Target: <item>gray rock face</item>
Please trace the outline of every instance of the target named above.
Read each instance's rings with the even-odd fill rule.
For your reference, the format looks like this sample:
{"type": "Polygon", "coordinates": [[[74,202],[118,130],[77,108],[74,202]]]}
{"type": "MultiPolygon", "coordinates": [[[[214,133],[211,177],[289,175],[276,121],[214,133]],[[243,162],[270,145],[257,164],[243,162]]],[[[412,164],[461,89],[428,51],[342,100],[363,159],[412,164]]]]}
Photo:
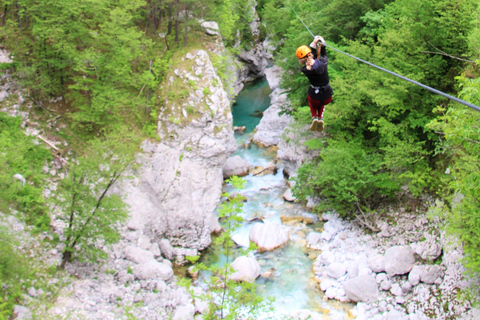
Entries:
{"type": "Polygon", "coordinates": [[[234,175],[239,176],[244,176],[248,174],[249,172],[253,167],[252,165],[243,159],[238,155],[237,155],[227,159],[223,167],[223,175],[224,179],[228,178],[234,175]]]}
{"type": "Polygon", "coordinates": [[[153,239],[168,239],[173,247],[180,247],[202,250],[211,243],[211,230],[212,214],[219,202],[223,180],[222,168],[227,159],[237,149],[233,134],[230,104],[221,80],[216,74],[207,52],[202,50],[189,53],[193,66],[179,65],[165,90],[176,90],[175,81],[187,82],[194,81],[199,87],[196,91],[192,88],[186,103],[179,105],[168,100],[159,114],[158,130],[159,142],[147,140],[142,144],[142,153],[138,155],[137,161],[141,166],[139,170],[131,173],[135,178],[118,187],[118,192],[125,194],[125,202],[130,206],[130,215],[129,228],[142,231],[153,239]],[[192,120],[186,119],[180,110],[190,108],[195,109],[196,117],[192,120]],[[211,93],[207,96],[202,92],[205,87],[211,93]]]}
{"type": "Polygon", "coordinates": [[[399,275],[407,274],[412,268],[415,262],[414,253],[412,249],[408,246],[393,246],[386,250],[384,257],[385,265],[385,270],[389,276],[399,275]]]}
{"type": "Polygon", "coordinates": [[[146,250],[133,246],[128,246],[124,249],[125,257],[126,259],[138,264],[147,262],[154,259],[154,255],[150,252],[146,250]]]}
{"type": "Polygon", "coordinates": [[[134,268],[134,275],[136,279],[145,280],[156,279],[166,281],[173,277],[173,269],[169,265],[155,261],[156,260],[152,260],[147,262],[140,264],[134,268]]]}
{"type": "Polygon", "coordinates": [[[358,302],[362,301],[364,302],[371,303],[377,300],[379,295],[377,284],[374,277],[370,275],[362,275],[347,281],[343,284],[343,288],[345,292],[347,297],[354,302],[358,302]]]}
{"type": "Polygon", "coordinates": [[[288,233],[280,225],[273,223],[256,223],[252,228],[250,232],[249,237],[250,241],[254,243],[258,246],[258,251],[271,251],[281,246],[286,243],[289,239],[288,233]]]}
{"type": "Polygon", "coordinates": [[[259,276],[261,272],[260,265],[254,257],[240,256],[233,262],[231,266],[235,271],[231,276],[230,274],[230,279],[236,281],[244,281],[252,283],[259,276]]]}
{"type": "Polygon", "coordinates": [[[265,111],[259,125],[257,125],[257,131],[253,137],[253,141],[263,146],[267,146],[278,145],[281,141],[281,137],[285,128],[292,122],[292,117],[285,114],[279,115],[282,105],[286,104],[286,94],[281,94],[282,91],[279,87],[279,80],[283,71],[282,69],[277,66],[273,66],[265,71],[269,85],[273,91],[270,95],[271,101],[270,107],[265,111]]]}

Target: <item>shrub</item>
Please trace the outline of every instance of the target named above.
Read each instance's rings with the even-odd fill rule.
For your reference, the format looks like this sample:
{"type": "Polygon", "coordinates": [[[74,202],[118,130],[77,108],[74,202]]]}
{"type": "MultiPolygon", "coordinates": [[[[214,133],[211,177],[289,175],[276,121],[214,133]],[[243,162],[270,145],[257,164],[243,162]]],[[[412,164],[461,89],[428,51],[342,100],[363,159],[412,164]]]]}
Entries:
{"type": "Polygon", "coordinates": [[[370,209],[377,204],[382,195],[392,196],[399,187],[383,169],[382,164],[383,159],[381,155],[376,153],[368,153],[361,145],[354,142],[339,142],[334,142],[320,152],[320,157],[301,167],[298,172],[294,194],[304,201],[308,195],[313,197],[321,195],[327,199],[322,203],[319,209],[334,209],[341,215],[345,216],[353,213],[363,205],[370,209]]]}

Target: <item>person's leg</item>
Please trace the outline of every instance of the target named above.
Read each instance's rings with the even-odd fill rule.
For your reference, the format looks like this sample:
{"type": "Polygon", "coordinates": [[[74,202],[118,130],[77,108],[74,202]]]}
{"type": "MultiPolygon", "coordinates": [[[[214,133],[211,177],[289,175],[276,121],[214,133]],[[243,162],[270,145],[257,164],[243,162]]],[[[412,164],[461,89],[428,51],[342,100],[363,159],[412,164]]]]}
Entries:
{"type": "Polygon", "coordinates": [[[308,97],[308,101],[312,117],[312,118],[316,118],[318,117],[317,112],[318,106],[320,103],[320,101],[312,99],[309,95],[308,97]]]}
{"type": "Polygon", "coordinates": [[[325,105],[329,104],[332,100],[332,97],[329,98],[324,100],[320,103],[318,111],[318,117],[319,119],[323,119],[324,112],[325,108],[325,105]]]}
{"type": "Polygon", "coordinates": [[[319,122],[316,129],[318,132],[322,132],[324,129],[324,124],[323,117],[325,106],[325,105],[329,104],[332,100],[332,97],[329,98],[324,100],[319,103],[319,107],[318,112],[319,122]]]}
{"type": "Polygon", "coordinates": [[[317,113],[318,107],[321,101],[320,101],[313,99],[309,96],[308,95],[308,100],[311,113],[312,117],[312,122],[310,128],[311,131],[318,131],[318,123],[319,123],[318,119],[318,115],[317,113]]]}

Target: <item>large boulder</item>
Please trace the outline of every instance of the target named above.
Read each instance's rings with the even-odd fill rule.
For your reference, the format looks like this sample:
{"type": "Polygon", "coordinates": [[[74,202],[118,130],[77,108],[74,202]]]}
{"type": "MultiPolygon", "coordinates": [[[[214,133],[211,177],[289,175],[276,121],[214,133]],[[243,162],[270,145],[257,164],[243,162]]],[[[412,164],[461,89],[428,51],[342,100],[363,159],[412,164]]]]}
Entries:
{"type": "Polygon", "coordinates": [[[143,280],[160,280],[167,281],[173,277],[173,271],[172,267],[166,264],[158,262],[154,260],[152,260],[135,266],[134,271],[134,275],[136,279],[143,280]]]}
{"type": "Polygon", "coordinates": [[[334,279],[337,279],[345,275],[346,271],[346,267],[345,264],[337,262],[334,262],[328,266],[326,270],[326,274],[330,277],[334,279]]]}
{"type": "Polygon", "coordinates": [[[428,265],[424,266],[415,266],[410,272],[408,278],[411,285],[416,285],[421,282],[428,284],[434,284],[438,278],[443,278],[445,273],[441,266],[437,265],[428,265]]]}
{"type": "Polygon", "coordinates": [[[375,278],[371,275],[361,275],[347,281],[343,284],[343,288],[345,292],[347,297],[352,301],[357,302],[364,302],[371,303],[375,302],[378,298],[379,292],[375,278]]]}
{"type": "Polygon", "coordinates": [[[287,231],[280,225],[273,223],[256,223],[252,228],[250,232],[249,237],[250,241],[256,244],[259,252],[267,251],[271,251],[281,246],[290,240],[287,231]]]}
{"type": "Polygon", "coordinates": [[[174,255],[174,249],[169,240],[167,239],[162,239],[159,243],[160,250],[162,254],[166,259],[171,260],[173,259],[174,255]]]}
{"type": "Polygon", "coordinates": [[[173,315],[172,320],[192,320],[194,319],[195,309],[196,311],[195,306],[191,304],[186,304],[188,305],[177,307],[173,315]]]}
{"type": "Polygon", "coordinates": [[[228,178],[234,175],[239,176],[244,176],[248,174],[249,172],[253,167],[252,165],[243,159],[238,155],[228,158],[223,167],[223,175],[224,179],[228,178]]]}
{"type": "MultiPolygon", "coordinates": [[[[165,92],[178,90],[178,83],[196,82],[197,88],[190,88],[183,104],[173,100],[165,101],[164,108],[158,113],[157,132],[159,140],[151,139],[146,140],[141,144],[142,151],[137,157],[138,169],[129,173],[133,178],[115,186],[116,191],[124,195],[130,210],[129,228],[141,231],[152,239],[168,239],[172,246],[202,250],[211,244],[212,216],[220,202],[223,179],[222,168],[226,161],[236,150],[230,104],[227,93],[210,60],[209,52],[202,50],[193,50],[183,57],[190,63],[180,64],[168,74],[163,84],[165,92]],[[194,117],[185,111],[190,108],[196,111],[194,117]]],[[[211,54],[220,54],[223,49],[212,47],[211,54]]]]}
{"type": "Polygon", "coordinates": [[[407,274],[412,269],[415,262],[414,253],[412,249],[408,246],[393,246],[386,250],[384,257],[385,266],[385,270],[387,274],[391,276],[407,274]]]}
{"type": "Polygon", "coordinates": [[[229,278],[235,281],[244,281],[252,283],[259,276],[261,272],[259,263],[257,261],[254,257],[240,256],[233,262],[231,266],[235,271],[229,278]]]}
{"type": "Polygon", "coordinates": [[[125,257],[126,259],[138,264],[144,263],[154,259],[154,255],[151,252],[138,247],[132,246],[126,246],[124,250],[125,257]]]}
{"type": "Polygon", "coordinates": [[[206,21],[202,23],[201,22],[201,27],[204,28],[206,34],[211,35],[220,35],[218,23],[214,21],[206,21]]]}

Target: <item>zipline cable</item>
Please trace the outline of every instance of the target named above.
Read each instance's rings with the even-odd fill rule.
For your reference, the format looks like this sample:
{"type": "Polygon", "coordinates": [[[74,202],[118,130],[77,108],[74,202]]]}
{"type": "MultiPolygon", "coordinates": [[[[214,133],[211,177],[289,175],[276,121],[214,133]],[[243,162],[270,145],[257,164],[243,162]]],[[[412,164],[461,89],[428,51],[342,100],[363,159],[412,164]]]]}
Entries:
{"type": "MultiPolygon", "coordinates": [[[[471,108],[475,110],[480,112],[480,107],[450,95],[436,89],[430,87],[401,75],[386,69],[364,60],[347,53],[335,48],[325,44],[325,46],[359,61],[378,69],[393,75],[401,79],[405,80],[423,88],[440,95],[471,108]]],[[[296,11],[290,3],[288,4],[292,9],[298,18],[313,37],[316,37],[310,30],[300,17],[296,11]]]]}

